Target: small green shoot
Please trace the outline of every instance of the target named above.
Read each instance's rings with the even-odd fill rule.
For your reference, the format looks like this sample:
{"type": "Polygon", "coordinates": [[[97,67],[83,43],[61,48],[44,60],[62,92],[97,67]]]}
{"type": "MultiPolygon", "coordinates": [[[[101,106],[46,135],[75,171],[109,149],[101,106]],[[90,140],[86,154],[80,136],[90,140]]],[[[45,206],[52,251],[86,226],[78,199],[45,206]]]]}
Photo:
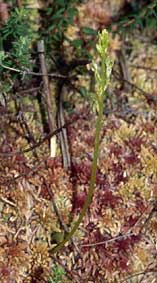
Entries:
{"type": "Polygon", "coordinates": [[[55,265],[52,270],[53,276],[52,276],[48,279],[48,283],[60,283],[62,281],[64,274],[65,276],[65,272],[64,270],[61,266],[55,265]]]}

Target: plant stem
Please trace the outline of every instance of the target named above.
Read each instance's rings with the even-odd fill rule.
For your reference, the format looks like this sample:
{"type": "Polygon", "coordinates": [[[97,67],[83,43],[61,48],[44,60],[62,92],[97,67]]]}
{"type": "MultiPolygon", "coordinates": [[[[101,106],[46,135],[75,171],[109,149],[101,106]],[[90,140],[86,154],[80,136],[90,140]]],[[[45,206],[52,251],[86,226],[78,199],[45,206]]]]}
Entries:
{"type": "Polygon", "coordinates": [[[50,253],[54,253],[59,251],[65,244],[67,242],[70,240],[78,228],[84,217],[87,211],[92,200],[94,189],[96,179],[97,165],[98,158],[99,152],[99,143],[101,130],[102,126],[103,110],[103,99],[105,95],[105,91],[110,81],[110,77],[112,69],[113,64],[113,60],[108,56],[107,52],[109,44],[109,37],[108,32],[104,29],[99,35],[97,47],[97,51],[100,59],[100,64],[95,64],[97,63],[93,62],[93,69],[95,73],[95,77],[97,82],[96,97],[96,104],[98,111],[98,116],[96,124],[96,129],[94,147],[94,155],[92,165],[92,169],[89,190],[83,207],[77,221],[75,223],[71,231],[67,234],[65,238],[59,245],[54,248],[50,249],[50,253]]]}
{"type": "Polygon", "coordinates": [[[92,165],[92,170],[91,174],[90,185],[88,193],[83,207],[78,219],[74,225],[72,229],[62,242],[57,246],[49,251],[51,252],[49,253],[55,253],[59,251],[65,244],[65,243],[69,241],[74,234],[78,228],[83,219],[92,200],[94,189],[96,178],[97,164],[99,152],[99,146],[100,134],[102,126],[103,108],[103,98],[104,96],[102,94],[101,99],[101,100],[99,104],[99,109],[98,116],[96,124],[96,129],[94,147],[94,155],[92,165]]]}

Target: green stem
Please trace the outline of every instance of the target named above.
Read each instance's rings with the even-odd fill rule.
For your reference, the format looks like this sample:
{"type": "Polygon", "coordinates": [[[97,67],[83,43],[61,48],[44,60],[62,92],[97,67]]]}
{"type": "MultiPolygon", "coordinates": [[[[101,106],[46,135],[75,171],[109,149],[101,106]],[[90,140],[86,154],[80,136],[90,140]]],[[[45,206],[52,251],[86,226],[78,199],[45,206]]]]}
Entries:
{"type": "Polygon", "coordinates": [[[54,253],[59,251],[65,244],[67,242],[70,240],[78,228],[83,219],[92,200],[94,189],[96,179],[97,163],[99,152],[99,146],[100,134],[102,126],[103,108],[103,96],[104,98],[103,94],[101,97],[101,101],[99,104],[99,111],[97,120],[96,125],[96,129],[94,147],[94,155],[92,165],[92,170],[90,182],[90,185],[88,193],[83,207],[78,219],[75,223],[72,229],[62,242],[57,246],[49,251],[51,252],[49,253],[54,253]]]}

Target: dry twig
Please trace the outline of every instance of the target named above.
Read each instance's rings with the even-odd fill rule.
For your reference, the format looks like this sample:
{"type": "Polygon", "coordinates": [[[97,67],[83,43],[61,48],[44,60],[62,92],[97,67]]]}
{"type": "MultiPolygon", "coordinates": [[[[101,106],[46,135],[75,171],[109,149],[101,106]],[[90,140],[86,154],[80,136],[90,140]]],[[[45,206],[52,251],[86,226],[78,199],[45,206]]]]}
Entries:
{"type": "Polygon", "coordinates": [[[11,152],[0,152],[0,157],[9,157],[20,154],[26,153],[31,151],[43,144],[44,142],[48,140],[53,136],[58,134],[61,130],[69,125],[75,121],[70,121],[72,122],[69,122],[65,124],[59,128],[51,132],[44,137],[43,137],[37,142],[34,145],[23,150],[19,150],[11,152]]]}
{"type": "Polygon", "coordinates": [[[123,81],[124,83],[124,87],[126,91],[130,91],[131,89],[131,85],[127,83],[131,81],[129,72],[126,60],[124,51],[122,50],[124,49],[120,50],[118,52],[119,64],[121,69],[122,75],[125,80],[123,81]]]}
{"type": "MultiPolygon", "coordinates": [[[[43,76],[42,75],[43,82],[43,86],[44,94],[47,106],[48,116],[49,126],[49,130],[52,131],[55,129],[55,118],[54,107],[53,105],[54,101],[52,100],[52,96],[50,92],[48,76],[46,65],[44,45],[44,41],[42,40],[40,41],[39,41],[37,46],[39,54],[39,58],[41,67],[41,69],[43,76]]],[[[55,157],[56,153],[56,136],[53,136],[50,140],[50,153],[51,157],[55,157]]]]}
{"type": "MultiPolygon", "coordinates": [[[[71,161],[69,147],[67,133],[66,128],[63,128],[61,132],[59,134],[60,141],[61,145],[61,149],[63,158],[63,165],[65,169],[66,170],[71,167],[71,161]]],[[[58,101],[58,111],[57,120],[59,129],[62,125],[64,125],[65,124],[64,113],[63,109],[62,96],[63,95],[62,90],[62,86],[60,89],[58,101]]]]}

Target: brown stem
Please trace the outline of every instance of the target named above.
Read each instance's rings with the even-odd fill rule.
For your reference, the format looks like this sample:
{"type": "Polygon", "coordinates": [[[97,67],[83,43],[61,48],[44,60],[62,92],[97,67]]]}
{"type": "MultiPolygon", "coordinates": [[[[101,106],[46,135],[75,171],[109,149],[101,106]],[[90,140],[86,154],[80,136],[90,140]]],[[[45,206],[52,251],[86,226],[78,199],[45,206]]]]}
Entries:
{"type": "Polygon", "coordinates": [[[48,114],[49,126],[50,131],[53,131],[55,127],[55,120],[52,105],[52,100],[50,92],[48,76],[46,65],[44,45],[44,41],[42,40],[40,41],[39,41],[37,46],[39,54],[39,58],[41,67],[41,69],[43,76],[42,75],[43,83],[43,87],[45,99],[46,101],[48,114]]]}
{"type": "MultiPolygon", "coordinates": [[[[65,169],[66,170],[70,168],[71,166],[71,160],[69,148],[67,133],[66,128],[62,128],[62,130],[59,134],[60,141],[62,154],[63,158],[63,165],[65,169]]],[[[59,88],[58,101],[58,107],[57,120],[59,129],[62,125],[66,124],[65,123],[64,114],[62,98],[63,92],[62,93],[63,87],[64,86],[60,86],[59,88]]]]}

